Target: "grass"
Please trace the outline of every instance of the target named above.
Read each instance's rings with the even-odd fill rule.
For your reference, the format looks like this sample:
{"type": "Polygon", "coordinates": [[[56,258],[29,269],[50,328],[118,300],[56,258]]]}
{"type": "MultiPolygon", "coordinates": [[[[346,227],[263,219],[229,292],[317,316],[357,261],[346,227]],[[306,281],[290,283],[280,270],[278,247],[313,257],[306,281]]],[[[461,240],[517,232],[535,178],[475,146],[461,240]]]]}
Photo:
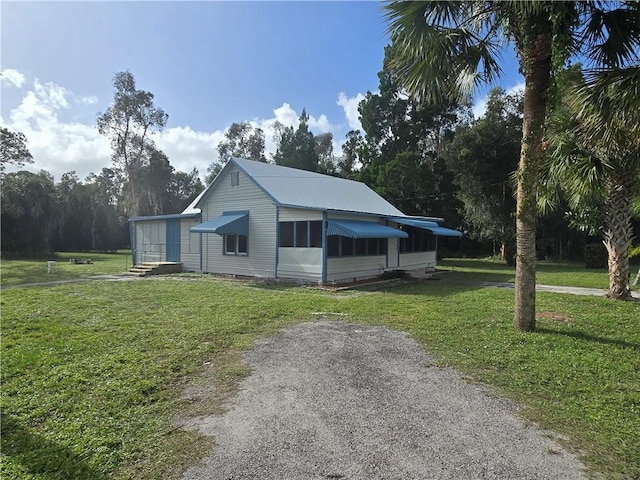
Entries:
{"type": "Polygon", "coordinates": [[[69,252],[59,253],[48,259],[58,261],[57,267],[48,274],[46,260],[2,260],[0,275],[0,285],[5,286],[80,278],[95,275],[122,273],[131,267],[131,251],[120,251],[116,253],[79,252],[69,252]],[[69,264],[70,259],[84,260],[91,259],[92,264],[69,264]]]}
{"type": "MultiPolygon", "coordinates": [[[[568,286],[604,289],[608,289],[608,272],[607,268],[595,269],[586,269],[583,262],[563,262],[539,261],[537,265],[536,278],[537,283],[558,286],[568,286]]],[[[494,281],[515,282],[515,267],[506,266],[503,261],[495,259],[466,259],[456,258],[443,260],[438,263],[438,269],[465,273],[464,280],[470,282],[494,281]]],[[[638,265],[633,263],[631,270],[634,278],[638,265]]]]}
{"type": "Polygon", "coordinates": [[[208,276],[187,276],[126,282],[95,282],[2,291],[2,478],[40,479],[179,478],[185,466],[196,464],[212,447],[210,439],[176,428],[172,422],[178,416],[219,414],[241,378],[249,373],[237,352],[249,348],[257,337],[275,333],[286,325],[315,319],[313,312],[343,313],[349,321],[383,325],[407,331],[444,365],[455,366],[475,381],[486,382],[527,407],[521,412],[527,419],[565,435],[568,446],[583,454],[588,466],[610,478],[640,478],[640,303],[545,293],[538,293],[538,332],[519,334],[512,329],[513,292],[502,289],[480,288],[463,280],[470,275],[502,277],[503,271],[463,272],[463,268],[482,268],[461,261],[452,273],[441,274],[436,280],[414,283],[400,281],[350,292],[330,293],[306,288],[222,281],[208,276]]]}

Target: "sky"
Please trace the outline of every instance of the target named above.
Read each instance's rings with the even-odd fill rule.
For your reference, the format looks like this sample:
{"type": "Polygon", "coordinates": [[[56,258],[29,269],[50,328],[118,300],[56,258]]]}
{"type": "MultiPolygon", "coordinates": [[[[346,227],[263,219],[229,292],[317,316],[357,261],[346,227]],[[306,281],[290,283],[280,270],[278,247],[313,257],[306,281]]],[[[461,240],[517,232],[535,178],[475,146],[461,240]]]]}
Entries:
{"type": "MultiPolygon", "coordinates": [[[[209,165],[219,159],[216,148],[231,123],[248,121],[265,131],[268,154],[274,152],[273,122],[296,126],[303,108],[310,115],[310,129],[316,134],[332,131],[337,155],[348,131],[360,127],[356,106],[368,91],[376,93],[388,36],[380,2],[367,1],[285,2],[244,2],[108,1],[42,2],[1,0],[0,5],[0,125],[25,134],[35,163],[24,168],[36,172],[43,168],[53,174],[57,182],[63,173],[74,170],[80,179],[111,165],[110,141],[98,133],[95,122],[99,113],[107,110],[113,99],[113,75],[127,69],[135,76],[136,88],[154,93],[154,104],[170,115],[166,128],[153,139],[177,170],[188,172],[195,167],[203,178],[209,165]]],[[[497,85],[509,91],[523,87],[514,54],[507,48],[501,61],[504,75],[497,85]]],[[[484,88],[474,94],[474,112],[481,115],[488,90],[484,88]]]]}

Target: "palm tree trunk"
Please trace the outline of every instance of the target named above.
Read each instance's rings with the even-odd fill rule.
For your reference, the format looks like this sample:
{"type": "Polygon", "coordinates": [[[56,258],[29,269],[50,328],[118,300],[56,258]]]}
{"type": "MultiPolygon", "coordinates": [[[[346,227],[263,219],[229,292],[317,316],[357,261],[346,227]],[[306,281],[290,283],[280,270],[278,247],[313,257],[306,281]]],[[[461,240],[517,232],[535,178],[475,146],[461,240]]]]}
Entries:
{"type": "Polygon", "coordinates": [[[632,232],[631,222],[632,218],[632,202],[634,197],[633,186],[634,172],[618,171],[606,180],[605,214],[606,222],[606,229],[604,233],[604,243],[608,252],[609,286],[607,296],[613,299],[627,300],[631,297],[629,282],[630,281],[629,250],[631,244],[632,232]]]}
{"type": "Polygon", "coordinates": [[[535,314],[536,234],[537,212],[536,203],[539,167],[544,156],[543,139],[546,110],[546,93],[549,82],[551,67],[551,35],[541,33],[520,52],[522,59],[521,64],[525,64],[525,86],[523,120],[523,139],[517,177],[516,238],[516,263],[514,325],[519,331],[533,331],[535,327],[535,314]]]}
{"type": "Polygon", "coordinates": [[[633,286],[637,286],[640,285],[640,269],[639,267],[637,275],[633,283],[633,286]]]}

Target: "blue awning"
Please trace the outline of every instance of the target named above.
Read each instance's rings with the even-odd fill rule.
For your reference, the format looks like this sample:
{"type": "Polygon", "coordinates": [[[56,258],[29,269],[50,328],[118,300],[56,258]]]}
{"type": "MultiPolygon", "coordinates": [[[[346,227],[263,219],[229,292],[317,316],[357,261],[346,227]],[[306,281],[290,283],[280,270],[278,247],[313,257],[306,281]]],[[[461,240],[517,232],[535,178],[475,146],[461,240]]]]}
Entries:
{"type": "Polygon", "coordinates": [[[342,236],[350,238],[408,238],[408,234],[400,230],[384,225],[378,223],[352,220],[329,220],[327,228],[327,236],[342,236]]]}
{"type": "Polygon", "coordinates": [[[440,227],[437,223],[432,221],[409,218],[388,217],[388,219],[397,223],[427,230],[438,236],[460,237],[464,236],[461,232],[443,227],[440,227]]]}
{"type": "Polygon", "coordinates": [[[220,235],[227,234],[233,234],[248,235],[249,217],[249,211],[244,211],[242,212],[226,212],[222,215],[213,219],[191,228],[190,231],[196,233],[212,233],[220,235]]]}

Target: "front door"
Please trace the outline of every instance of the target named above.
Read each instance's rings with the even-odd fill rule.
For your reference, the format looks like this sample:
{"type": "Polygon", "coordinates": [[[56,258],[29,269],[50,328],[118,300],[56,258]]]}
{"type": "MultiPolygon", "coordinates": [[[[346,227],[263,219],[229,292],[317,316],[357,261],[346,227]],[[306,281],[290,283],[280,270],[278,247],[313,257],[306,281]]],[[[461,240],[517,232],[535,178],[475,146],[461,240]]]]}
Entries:
{"type": "Polygon", "coordinates": [[[166,261],[171,262],[180,262],[180,219],[173,219],[171,220],[167,220],[166,227],[166,261]]]}

